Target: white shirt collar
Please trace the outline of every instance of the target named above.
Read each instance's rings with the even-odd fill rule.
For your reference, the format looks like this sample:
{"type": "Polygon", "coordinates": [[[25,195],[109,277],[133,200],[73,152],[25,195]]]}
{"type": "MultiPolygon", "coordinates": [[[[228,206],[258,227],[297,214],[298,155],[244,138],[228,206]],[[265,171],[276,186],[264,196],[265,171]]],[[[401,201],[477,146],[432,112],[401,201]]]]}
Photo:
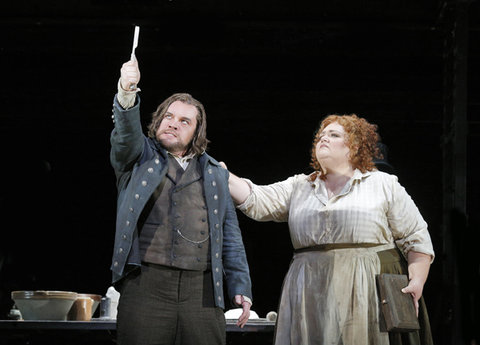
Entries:
{"type": "Polygon", "coordinates": [[[173,153],[167,151],[168,153],[169,154],[176,159],[176,160],[184,170],[186,170],[189,164],[189,161],[194,158],[195,154],[191,154],[186,156],[181,157],[173,153]]]}

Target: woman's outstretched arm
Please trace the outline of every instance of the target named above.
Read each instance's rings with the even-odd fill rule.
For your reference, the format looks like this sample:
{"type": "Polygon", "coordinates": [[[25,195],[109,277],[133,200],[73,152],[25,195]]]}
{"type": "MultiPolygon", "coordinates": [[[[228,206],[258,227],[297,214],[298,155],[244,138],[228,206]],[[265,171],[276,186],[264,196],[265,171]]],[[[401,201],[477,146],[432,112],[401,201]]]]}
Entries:
{"type": "MultiPolygon", "coordinates": [[[[239,177],[229,172],[229,187],[231,196],[233,200],[236,204],[240,204],[244,203],[247,198],[251,193],[250,187],[246,181],[239,177]]],[[[227,170],[228,169],[224,162],[220,162],[220,165],[227,170]]]]}

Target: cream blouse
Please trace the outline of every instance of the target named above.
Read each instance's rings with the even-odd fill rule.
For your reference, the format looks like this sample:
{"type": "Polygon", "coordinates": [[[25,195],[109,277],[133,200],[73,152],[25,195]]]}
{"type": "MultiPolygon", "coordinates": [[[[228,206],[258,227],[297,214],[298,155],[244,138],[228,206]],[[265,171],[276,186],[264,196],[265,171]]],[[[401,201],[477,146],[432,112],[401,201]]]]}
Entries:
{"type": "Polygon", "coordinates": [[[302,174],[293,176],[283,181],[263,186],[255,185],[249,180],[245,179],[251,188],[251,194],[238,208],[248,216],[259,221],[288,222],[292,243],[295,249],[321,244],[338,243],[371,243],[386,244],[396,242],[406,255],[411,250],[431,255],[433,262],[434,252],[427,225],[413,201],[398,181],[396,176],[377,171],[362,173],[356,169],[354,175],[339,194],[329,200],[324,180],[317,178],[313,183],[308,181],[308,175],[302,174]]]}

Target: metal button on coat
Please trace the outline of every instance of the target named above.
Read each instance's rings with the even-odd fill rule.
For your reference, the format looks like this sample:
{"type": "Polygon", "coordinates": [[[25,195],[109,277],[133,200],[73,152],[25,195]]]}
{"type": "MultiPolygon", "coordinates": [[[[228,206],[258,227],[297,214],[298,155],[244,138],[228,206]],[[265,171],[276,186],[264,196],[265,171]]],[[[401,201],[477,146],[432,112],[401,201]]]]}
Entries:
{"type": "Polygon", "coordinates": [[[140,195],[139,194],[135,194],[135,199],[139,199],[140,197],[140,195]]]}
{"type": "Polygon", "coordinates": [[[153,173],[154,169],[150,167],[150,169],[149,167],[147,171],[150,173],[153,173]]]}
{"type": "Polygon", "coordinates": [[[147,186],[147,181],[142,181],[142,186],[147,186]]]}
{"type": "Polygon", "coordinates": [[[211,168],[209,168],[208,171],[209,174],[212,174],[213,172],[211,168]]]}
{"type": "Polygon", "coordinates": [[[216,187],[214,186],[216,186],[216,181],[212,181],[212,186],[216,187]]]}
{"type": "Polygon", "coordinates": [[[218,214],[218,210],[216,208],[214,211],[214,214],[218,214]]]}
{"type": "Polygon", "coordinates": [[[214,195],[214,200],[218,200],[218,195],[214,195]]]}

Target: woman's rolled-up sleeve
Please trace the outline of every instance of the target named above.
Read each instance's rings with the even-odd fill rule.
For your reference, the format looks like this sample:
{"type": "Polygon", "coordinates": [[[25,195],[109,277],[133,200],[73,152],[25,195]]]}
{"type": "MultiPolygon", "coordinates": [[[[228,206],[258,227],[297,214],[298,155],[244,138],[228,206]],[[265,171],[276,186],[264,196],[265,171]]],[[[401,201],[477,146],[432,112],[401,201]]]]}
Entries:
{"type": "Polygon", "coordinates": [[[392,190],[392,198],[390,201],[390,207],[387,213],[388,221],[393,233],[393,235],[397,243],[403,250],[406,256],[411,251],[423,253],[431,256],[432,262],[435,256],[431,239],[426,222],[412,199],[405,190],[405,188],[400,185],[395,177],[391,186],[392,190]]]}

